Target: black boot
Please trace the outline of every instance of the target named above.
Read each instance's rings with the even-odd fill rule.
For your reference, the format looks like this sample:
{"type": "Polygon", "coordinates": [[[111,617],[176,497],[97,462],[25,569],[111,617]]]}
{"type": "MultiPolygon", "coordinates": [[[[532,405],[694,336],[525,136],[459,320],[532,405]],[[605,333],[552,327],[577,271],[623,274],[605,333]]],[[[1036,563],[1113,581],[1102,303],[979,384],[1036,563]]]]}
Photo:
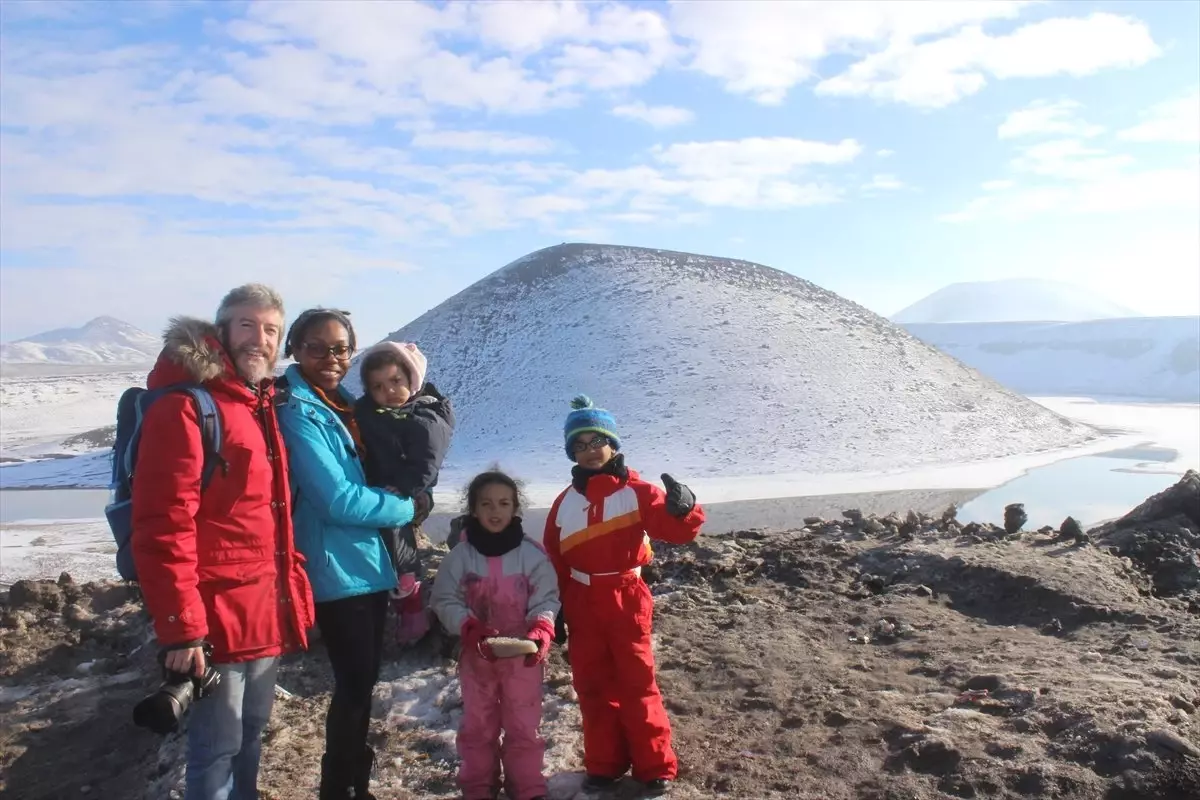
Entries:
{"type": "Polygon", "coordinates": [[[355,787],[343,764],[338,764],[328,753],[322,756],[321,767],[321,778],[319,790],[319,800],[352,800],[355,796],[355,787]]]}
{"type": "Polygon", "coordinates": [[[616,786],[620,778],[614,777],[588,774],[582,786],[582,790],[592,792],[609,790],[616,786]]]}
{"type": "Polygon", "coordinates": [[[370,778],[375,760],[375,754],[373,748],[366,746],[357,765],[353,779],[354,800],[377,800],[369,791],[370,778]]]}
{"type": "Polygon", "coordinates": [[[649,798],[663,797],[667,795],[670,787],[670,781],[663,778],[657,778],[646,782],[644,785],[644,797],[649,798]]]}

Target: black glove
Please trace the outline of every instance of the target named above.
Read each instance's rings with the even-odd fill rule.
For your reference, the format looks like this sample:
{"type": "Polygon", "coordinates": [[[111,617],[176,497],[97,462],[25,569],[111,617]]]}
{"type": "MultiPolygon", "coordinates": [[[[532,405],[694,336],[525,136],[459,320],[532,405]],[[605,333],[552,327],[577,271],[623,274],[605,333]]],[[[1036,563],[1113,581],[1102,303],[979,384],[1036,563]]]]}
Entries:
{"type": "Polygon", "coordinates": [[[567,642],[567,631],[564,616],[560,608],[555,620],[555,630],[554,641],[556,644],[563,645],[567,642]]]}
{"type": "Polygon", "coordinates": [[[677,482],[669,474],[663,473],[661,478],[666,490],[666,512],[672,516],[682,518],[692,511],[696,504],[696,500],[692,491],[686,486],[677,482]]]}

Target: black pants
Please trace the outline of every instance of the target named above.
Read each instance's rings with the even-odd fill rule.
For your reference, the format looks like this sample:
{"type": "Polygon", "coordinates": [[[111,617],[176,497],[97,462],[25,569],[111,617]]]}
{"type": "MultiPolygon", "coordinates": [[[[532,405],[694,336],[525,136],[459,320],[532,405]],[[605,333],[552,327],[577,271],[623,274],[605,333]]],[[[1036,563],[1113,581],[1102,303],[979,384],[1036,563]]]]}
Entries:
{"type": "Polygon", "coordinates": [[[367,743],[373,688],[379,677],[388,600],[387,591],[316,604],[316,620],[333,669],[335,685],[327,716],[325,754],[323,759],[322,782],[342,786],[358,784],[365,789],[371,760],[367,743]],[[363,776],[364,763],[367,774],[363,776]]]}

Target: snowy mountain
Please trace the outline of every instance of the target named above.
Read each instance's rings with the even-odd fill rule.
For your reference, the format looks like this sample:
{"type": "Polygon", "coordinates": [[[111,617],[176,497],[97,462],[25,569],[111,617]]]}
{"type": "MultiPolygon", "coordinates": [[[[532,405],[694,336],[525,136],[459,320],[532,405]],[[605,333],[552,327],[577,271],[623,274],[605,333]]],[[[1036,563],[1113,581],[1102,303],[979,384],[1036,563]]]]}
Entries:
{"type": "Polygon", "coordinates": [[[1115,319],[1068,323],[1031,323],[1025,322],[904,325],[910,333],[1014,390],[1033,396],[1086,395],[1194,402],[1200,401],[1200,316],[1115,319]]]}
{"type": "MultiPolygon", "coordinates": [[[[566,244],[531,253],[486,277],[392,334],[391,340],[416,342],[429,358],[431,379],[455,401],[459,424],[446,468],[469,471],[498,460],[529,480],[561,480],[569,473],[560,430],[572,396],[582,391],[616,414],[631,464],[653,477],[666,468],[696,478],[824,472],[879,472],[927,464],[971,461],[1074,445],[1098,434],[1003,388],[858,305],[788,273],[743,261],[632,247],[566,244]]],[[[356,369],[346,385],[358,391],[356,369]]]]}
{"type": "Polygon", "coordinates": [[[891,316],[892,321],[903,324],[971,322],[1081,321],[1139,316],[1136,312],[1111,301],[1087,288],[1066,283],[1040,279],[1011,279],[1007,280],[956,283],[945,287],[891,316]]]}
{"type": "Polygon", "coordinates": [[[102,316],[90,321],[80,328],[57,329],[9,343],[0,345],[0,361],[12,364],[63,364],[67,365],[144,364],[153,362],[161,349],[162,344],[159,338],[112,317],[102,316]]]}

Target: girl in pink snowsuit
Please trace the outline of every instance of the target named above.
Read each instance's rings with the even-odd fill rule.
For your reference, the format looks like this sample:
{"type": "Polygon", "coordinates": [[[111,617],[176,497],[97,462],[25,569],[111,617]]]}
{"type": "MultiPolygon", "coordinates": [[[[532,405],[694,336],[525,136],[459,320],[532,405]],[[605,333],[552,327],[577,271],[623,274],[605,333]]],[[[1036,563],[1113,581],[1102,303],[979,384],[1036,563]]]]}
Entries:
{"type": "Polygon", "coordinates": [[[554,622],[560,606],[556,572],[541,547],[525,537],[519,516],[519,491],[514,481],[499,471],[478,475],[468,487],[468,516],[463,526],[464,540],[450,551],[439,567],[432,594],[432,607],[447,630],[460,632],[462,645],[459,668],[464,713],[456,736],[460,763],[458,782],[465,800],[492,800],[503,785],[509,800],[544,800],[548,789],[543,775],[544,743],[538,732],[542,709],[543,665],[554,637],[554,622]],[[498,659],[487,640],[496,636],[528,639],[538,647],[535,654],[498,659]]]}

